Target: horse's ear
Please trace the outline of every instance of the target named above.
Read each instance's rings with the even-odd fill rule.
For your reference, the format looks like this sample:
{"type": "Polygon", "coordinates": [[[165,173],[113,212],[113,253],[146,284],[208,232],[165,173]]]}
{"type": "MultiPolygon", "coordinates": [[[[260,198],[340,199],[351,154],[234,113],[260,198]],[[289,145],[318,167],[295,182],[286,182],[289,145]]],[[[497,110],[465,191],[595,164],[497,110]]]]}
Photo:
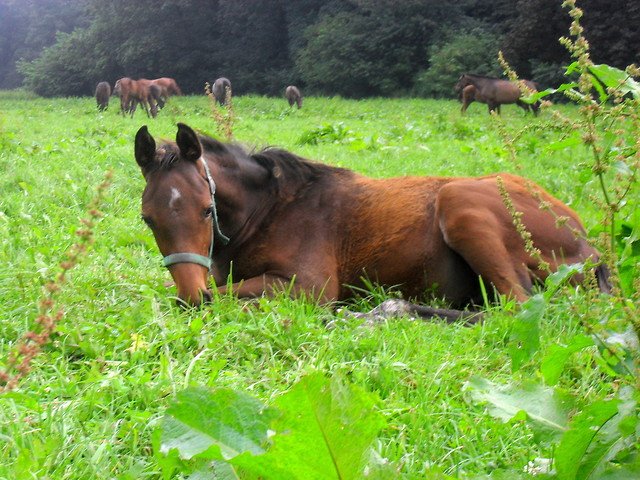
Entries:
{"type": "Polygon", "coordinates": [[[195,131],[188,126],[182,123],[178,123],[178,130],[176,138],[176,142],[179,148],[182,157],[187,160],[195,162],[202,156],[202,147],[195,131]]]}
{"type": "Polygon", "coordinates": [[[141,168],[144,174],[155,159],[156,149],[156,145],[153,137],[149,134],[147,126],[143,125],[138,131],[135,138],[135,157],[138,164],[141,168]]]}

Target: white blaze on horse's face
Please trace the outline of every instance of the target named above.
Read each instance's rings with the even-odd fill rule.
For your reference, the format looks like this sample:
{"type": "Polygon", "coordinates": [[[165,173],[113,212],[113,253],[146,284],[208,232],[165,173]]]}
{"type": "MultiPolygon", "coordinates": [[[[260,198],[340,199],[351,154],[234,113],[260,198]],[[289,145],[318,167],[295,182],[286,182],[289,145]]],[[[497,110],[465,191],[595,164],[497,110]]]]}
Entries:
{"type": "Polygon", "coordinates": [[[174,209],[176,201],[178,201],[182,196],[180,191],[175,187],[171,187],[171,195],[169,201],[169,209],[172,210],[174,209]]]}

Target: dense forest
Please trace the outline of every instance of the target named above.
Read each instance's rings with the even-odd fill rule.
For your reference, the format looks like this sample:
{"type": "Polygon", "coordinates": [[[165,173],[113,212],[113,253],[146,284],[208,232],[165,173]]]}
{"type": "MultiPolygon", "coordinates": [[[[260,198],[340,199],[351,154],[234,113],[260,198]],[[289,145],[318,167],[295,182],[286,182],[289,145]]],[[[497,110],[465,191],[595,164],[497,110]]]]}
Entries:
{"type": "MultiPolygon", "coordinates": [[[[80,96],[92,94],[96,82],[106,80],[113,84],[118,77],[175,77],[186,93],[203,93],[205,83],[224,75],[232,80],[234,93],[280,94],[287,84],[297,83],[308,93],[353,97],[409,95],[438,97],[451,96],[456,78],[465,71],[500,76],[502,72],[496,58],[499,50],[523,78],[533,78],[546,87],[558,85],[570,58],[557,39],[568,34],[569,18],[559,0],[138,0],[0,0],[0,89],[24,87],[43,96],[80,96]]],[[[636,0],[577,0],[585,13],[581,22],[589,39],[593,60],[622,68],[640,60],[640,3],[636,0]]]]}

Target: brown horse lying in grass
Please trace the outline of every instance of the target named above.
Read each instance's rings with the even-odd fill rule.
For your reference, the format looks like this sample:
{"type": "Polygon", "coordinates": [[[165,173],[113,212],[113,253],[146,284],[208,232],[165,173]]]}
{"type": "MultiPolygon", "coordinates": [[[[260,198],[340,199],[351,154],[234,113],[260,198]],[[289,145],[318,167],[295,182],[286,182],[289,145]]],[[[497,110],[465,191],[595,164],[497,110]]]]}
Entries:
{"type": "MultiPolygon", "coordinates": [[[[179,300],[193,306],[212,299],[208,275],[212,276],[220,294],[229,290],[241,297],[257,297],[285,289],[295,295],[305,294],[326,303],[352,298],[355,289],[366,288],[367,281],[398,288],[407,299],[423,299],[428,293],[462,305],[483,301],[480,278],[499,293],[524,302],[536,284],[542,281],[562,263],[597,262],[600,255],[584,241],[584,229],[576,213],[535,184],[508,173],[472,178],[436,177],[369,178],[343,168],[314,163],[283,150],[269,149],[249,154],[240,147],[197,134],[185,124],[178,124],[176,142],[157,146],[145,125],[136,133],[135,158],[147,183],[142,198],[142,217],[150,227],[176,285],[179,300]],[[538,261],[529,254],[505,204],[501,183],[516,211],[550,270],[541,269],[538,261]],[[565,226],[556,225],[556,217],[567,217],[565,226]],[[551,211],[540,209],[540,201],[547,203],[551,211]]],[[[595,270],[601,290],[608,291],[608,270],[602,265],[595,270]]],[[[417,313],[440,316],[441,312],[421,306],[417,313]]],[[[583,282],[582,275],[574,275],[573,282],[583,282]]]]}

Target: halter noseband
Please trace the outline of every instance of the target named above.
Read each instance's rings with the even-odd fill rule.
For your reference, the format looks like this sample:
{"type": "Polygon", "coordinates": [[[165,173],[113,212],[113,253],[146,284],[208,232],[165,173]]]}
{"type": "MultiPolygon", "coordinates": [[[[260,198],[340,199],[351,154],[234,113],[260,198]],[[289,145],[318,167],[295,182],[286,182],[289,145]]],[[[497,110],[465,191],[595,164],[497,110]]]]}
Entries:
{"type": "Polygon", "coordinates": [[[215,235],[217,234],[224,246],[229,242],[229,238],[221,232],[218,220],[215,199],[215,194],[216,186],[214,181],[211,176],[210,170],[204,158],[200,157],[205,173],[211,198],[212,213],[211,218],[211,240],[209,248],[209,253],[208,257],[193,253],[185,252],[171,254],[163,258],[163,265],[166,267],[179,263],[194,263],[202,266],[209,270],[212,265],[212,258],[215,235]]]}

